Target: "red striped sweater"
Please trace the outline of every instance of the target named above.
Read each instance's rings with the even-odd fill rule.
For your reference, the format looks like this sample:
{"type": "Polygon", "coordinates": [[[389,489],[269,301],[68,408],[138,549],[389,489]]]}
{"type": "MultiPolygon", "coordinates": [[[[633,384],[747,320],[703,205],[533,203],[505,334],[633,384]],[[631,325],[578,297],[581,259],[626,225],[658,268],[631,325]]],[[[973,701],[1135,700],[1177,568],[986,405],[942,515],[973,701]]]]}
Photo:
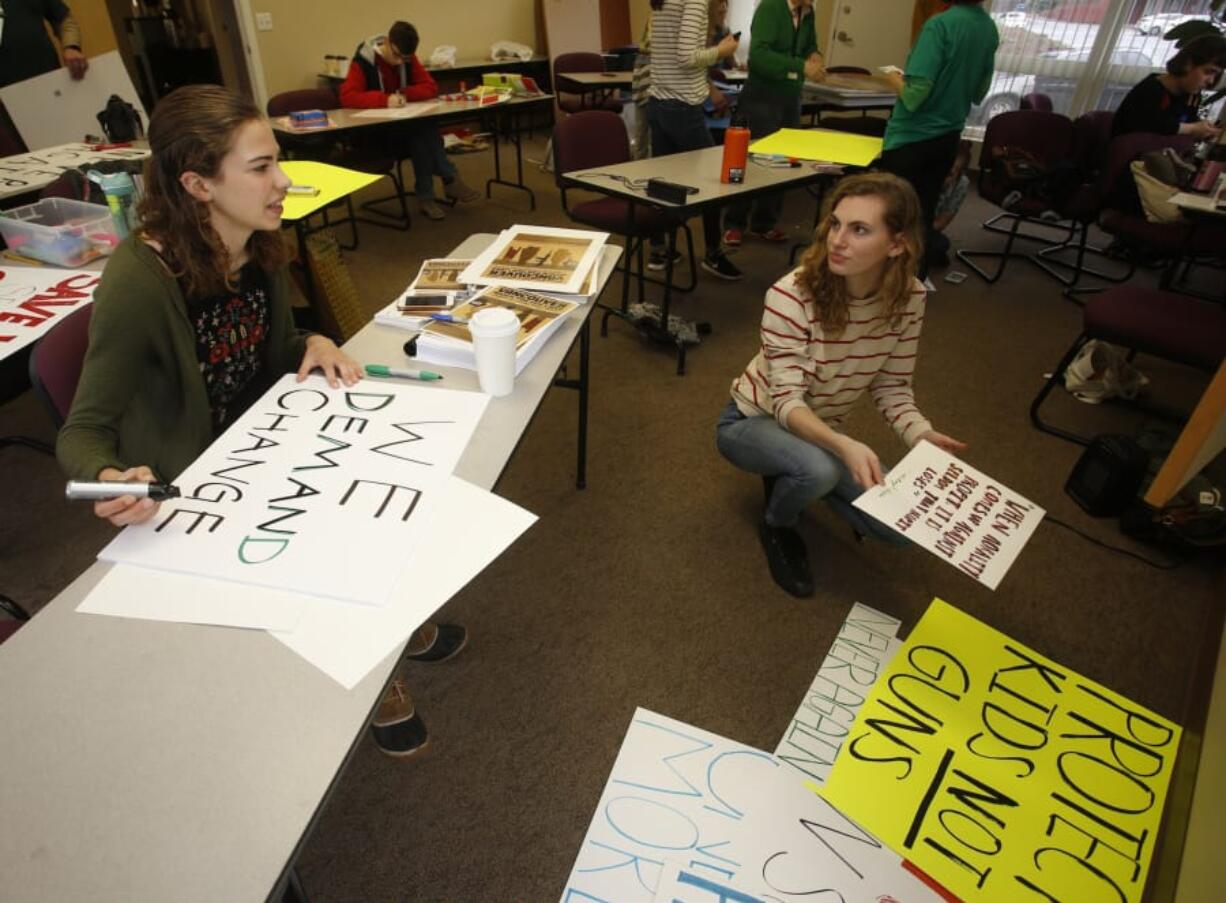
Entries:
{"type": "Polygon", "coordinates": [[[767,293],[761,328],[762,349],[731,386],[732,397],[745,416],[772,415],[786,428],[788,414],[798,405],[806,405],[829,426],[836,428],[867,389],[888,424],[909,448],[932,426],[916,407],[911,384],[927,296],[923,284],[915,281],[912,296],[896,328],[884,314],[884,301],[879,297],[851,301],[849,321],[842,333],[828,338],[820,322],[817,304],[798,282],[796,270],[775,283],[767,293]]]}

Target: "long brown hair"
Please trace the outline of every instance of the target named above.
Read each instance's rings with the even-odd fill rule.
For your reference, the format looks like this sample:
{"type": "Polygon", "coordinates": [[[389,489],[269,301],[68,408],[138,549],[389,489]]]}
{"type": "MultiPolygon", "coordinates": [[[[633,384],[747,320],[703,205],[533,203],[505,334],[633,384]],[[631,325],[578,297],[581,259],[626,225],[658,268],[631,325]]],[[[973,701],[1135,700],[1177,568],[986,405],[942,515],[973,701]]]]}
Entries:
{"type": "Polygon", "coordinates": [[[923,249],[921,208],[915,191],[908,182],[891,173],[873,172],[850,176],[840,181],[828,194],[823,204],[821,218],[812,243],[802,256],[797,279],[817,304],[823,328],[831,334],[840,333],[847,324],[849,316],[849,296],[844,278],[831,272],[828,261],[828,237],[833,209],[846,197],[879,197],[885,204],[884,221],[886,226],[903,244],[903,253],[888,259],[880,292],[888,299],[886,312],[896,328],[911,296],[913,283],[923,249]]]}
{"type": "MultiPolygon", "coordinates": [[[[144,167],[144,194],[138,210],[142,223],[142,235],[161,244],[163,257],[182,286],[187,298],[204,298],[231,288],[229,276],[231,265],[228,252],[219,234],[210,223],[208,205],[192,197],[180,183],[180,175],[191,170],[207,178],[216,178],[223,158],[231,150],[237,131],[248,122],[264,118],[252,101],[220,86],[190,85],[174,90],[157,104],[149,123],[148,138],[152,153],[144,167]]],[[[247,246],[251,261],[270,273],[285,263],[287,255],[283,240],[278,231],[255,231],[247,246]]]]}

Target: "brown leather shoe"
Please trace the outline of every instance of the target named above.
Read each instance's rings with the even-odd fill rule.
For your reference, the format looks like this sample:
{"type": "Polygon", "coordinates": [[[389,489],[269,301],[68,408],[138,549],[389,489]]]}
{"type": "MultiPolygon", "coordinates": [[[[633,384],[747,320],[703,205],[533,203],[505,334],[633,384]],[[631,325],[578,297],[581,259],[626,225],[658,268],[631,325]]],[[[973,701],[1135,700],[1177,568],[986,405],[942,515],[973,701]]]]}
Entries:
{"type": "Polygon", "coordinates": [[[370,724],[372,738],[380,750],[388,755],[399,757],[409,756],[421,751],[427,746],[429,739],[425,723],[416,712],[411,697],[402,681],[395,677],[388,688],[370,724]]]}

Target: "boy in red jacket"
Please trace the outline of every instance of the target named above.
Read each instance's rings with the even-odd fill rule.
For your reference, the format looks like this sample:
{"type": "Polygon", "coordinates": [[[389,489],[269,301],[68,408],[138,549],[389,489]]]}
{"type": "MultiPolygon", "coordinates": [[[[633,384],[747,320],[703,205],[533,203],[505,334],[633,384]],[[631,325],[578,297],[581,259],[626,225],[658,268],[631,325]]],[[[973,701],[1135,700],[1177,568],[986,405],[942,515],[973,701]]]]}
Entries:
{"type": "MultiPolygon", "coordinates": [[[[374,108],[397,107],[438,97],[438,85],[416,56],[419,39],[415,26],[403,21],[396,21],[385,36],[375,36],[359,45],[352,60],[347,77],[340,89],[340,103],[347,108],[374,108]]],[[[425,123],[414,125],[407,138],[415,175],[415,191],[422,214],[431,220],[441,220],[445,214],[435,199],[433,179],[436,175],[442,178],[446,198],[455,202],[468,203],[478,200],[480,195],[460,179],[456,168],[445,152],[442,138],[437,128],[425,123]]]]}

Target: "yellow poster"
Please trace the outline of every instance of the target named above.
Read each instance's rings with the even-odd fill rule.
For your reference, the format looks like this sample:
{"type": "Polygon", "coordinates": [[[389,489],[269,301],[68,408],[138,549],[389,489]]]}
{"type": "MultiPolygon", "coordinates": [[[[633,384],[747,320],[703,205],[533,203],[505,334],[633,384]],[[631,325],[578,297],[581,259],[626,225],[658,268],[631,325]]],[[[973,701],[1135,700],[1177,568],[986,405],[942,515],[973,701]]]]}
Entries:
{"type": "Polygon", "coordinates": [[[867,166],[881,154],[882,138],[824,129],[792,129],[784,128],[749,145],[749,152],[761,154],[773,154],[802,159],[860,166],[867,166]]]}
{"type": "Polygon", "coordinates": [[[881,677],[860,712],[821,793],[832,804],[964,901],[1085,903],[1139,900],[1143,892],[1180,737],[1180,727],[1046,658],[936,598],[881,677]]]}

